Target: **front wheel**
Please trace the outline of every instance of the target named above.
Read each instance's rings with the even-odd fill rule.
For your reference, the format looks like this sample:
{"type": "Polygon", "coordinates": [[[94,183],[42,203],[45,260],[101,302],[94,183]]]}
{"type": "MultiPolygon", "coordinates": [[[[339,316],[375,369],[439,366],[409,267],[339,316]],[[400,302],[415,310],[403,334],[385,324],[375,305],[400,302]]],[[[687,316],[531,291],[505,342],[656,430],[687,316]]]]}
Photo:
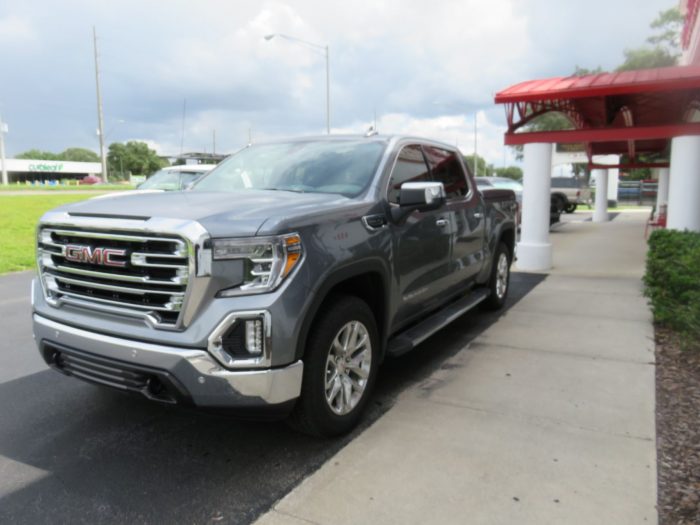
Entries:
{"type": "Polygon", "coordinates": [[[498,246],[494,256],[491,274],[489,284],[490,295],[483,303],[484,307],[489,310],[497,310],[503,307],[506,301],[509,287],[510,271],[510,266],[511,262],[510,255],[510,251],[506,245],[501,242],[498,246]]]}
{"type": "Polygon", "coordinates": [[[367,402],[374,384],[379,358],[379,337],[374,316],[368,305],[359,298],[351,296],[340,296],[330,302],[313,326],[304,358],[304,372],[301,396],[297,403],[289,421],[292,426],[305,433],[318,436],[329,437],[349,432],[356,425],[367,402]]]}

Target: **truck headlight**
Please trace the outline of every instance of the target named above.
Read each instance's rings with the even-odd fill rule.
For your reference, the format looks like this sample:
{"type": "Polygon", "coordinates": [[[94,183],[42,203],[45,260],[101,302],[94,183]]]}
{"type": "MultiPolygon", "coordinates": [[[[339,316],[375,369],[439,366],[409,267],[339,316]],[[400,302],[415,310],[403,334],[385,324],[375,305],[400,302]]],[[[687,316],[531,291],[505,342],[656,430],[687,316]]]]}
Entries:
{"type": "Polygon", "coordinates": [[[221,260],[242,259],[244,263],[244,276],[243,283],[233,288],[223,290],[218,293],[218,297],[227,297],[270,292],[277,288],[281,283],[300,263],[303,253],[300,236],[297,233],[271,237],[217,239],[213,240],[212,256],[214,260],[221,260]]]}

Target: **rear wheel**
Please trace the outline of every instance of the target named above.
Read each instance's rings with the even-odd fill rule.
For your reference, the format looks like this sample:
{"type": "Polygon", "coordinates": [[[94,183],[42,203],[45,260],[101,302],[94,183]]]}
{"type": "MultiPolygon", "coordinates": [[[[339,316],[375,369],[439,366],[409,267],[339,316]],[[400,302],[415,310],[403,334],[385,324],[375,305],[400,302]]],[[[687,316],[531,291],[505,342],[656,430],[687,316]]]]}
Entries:
{"type": "Polygon", "coordinates": [[[566,205],[565,210],[566,213],[570,214],[575,212],[577,208],[577,203],[570,203],[566,205]]]}
{"type": "Polygon", "coordinates": [[[506,245],[501,242],[498,246],[494,257],[490,279],[489,283],[490,295],[483,303],[485,308],[491,310],[497,310],[503,307],[506,301],[509,288],[510,270],[511,261],[510,256],[510,251],[506,245]]]}
{"type": "Polygon", "coordinates": [[[367,402],[374,384],[378,362],[379,343],[376,322],[369,306],[359,298],[350,296],[341,296],[332,300],[314,324],[304,359],[304,373],[301,396],[297,403],[289,421],[292,426],[305,433],[318,436],[329,437],[349,432],[356,425],[367,402]]]}
{"type": "Polygon", "coordinates": [[[556,195],[551,196],[550,213],[550,225],[560,221],[560,217],[566,206],[566,202],[562,196],[556,195]]]}

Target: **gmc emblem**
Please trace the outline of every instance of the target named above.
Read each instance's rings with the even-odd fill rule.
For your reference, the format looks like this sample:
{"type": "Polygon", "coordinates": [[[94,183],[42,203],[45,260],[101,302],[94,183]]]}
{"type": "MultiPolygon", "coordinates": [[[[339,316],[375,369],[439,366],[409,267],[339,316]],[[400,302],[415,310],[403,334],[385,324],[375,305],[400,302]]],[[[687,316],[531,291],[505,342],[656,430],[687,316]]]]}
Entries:
{"type": "Polygon", "coordinates": [[[65,251],[64,255],[66,260],[78,263],[85,263],[115,267],[126,267],[126,261],[120,261],[112,259],[115,257],[126,257],[127,251],[123,249],[115,249],[99,247],[93,248],[89,246],[69,244],[65,246],[65,251]]]}

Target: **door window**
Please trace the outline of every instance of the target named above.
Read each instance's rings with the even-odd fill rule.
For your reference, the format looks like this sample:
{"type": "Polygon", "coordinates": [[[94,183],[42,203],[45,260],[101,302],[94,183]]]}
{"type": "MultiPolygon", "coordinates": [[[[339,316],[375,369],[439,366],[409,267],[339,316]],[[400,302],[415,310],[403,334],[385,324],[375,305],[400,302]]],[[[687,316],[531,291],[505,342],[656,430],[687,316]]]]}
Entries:
{"type": "Polygon", "coordinates": [[[416,145],[404,146],[397,159],[389,181],[388,194],[388,200],[392,203],[398,204],[401,185],[405,182],[426,182],[430,181],[429,170],[427,166],[422,152],[420,146],[416,145]]]}
{"type": "Polygon", "coordinates": [[[456,153],[432,146],[424,146],[424,150],[429,164],[432,171],[432,180],[443,183],[445,190],[448,199],[463,196],[468,193],[468,188],[466,178],[460,162],[456,153]]]}

